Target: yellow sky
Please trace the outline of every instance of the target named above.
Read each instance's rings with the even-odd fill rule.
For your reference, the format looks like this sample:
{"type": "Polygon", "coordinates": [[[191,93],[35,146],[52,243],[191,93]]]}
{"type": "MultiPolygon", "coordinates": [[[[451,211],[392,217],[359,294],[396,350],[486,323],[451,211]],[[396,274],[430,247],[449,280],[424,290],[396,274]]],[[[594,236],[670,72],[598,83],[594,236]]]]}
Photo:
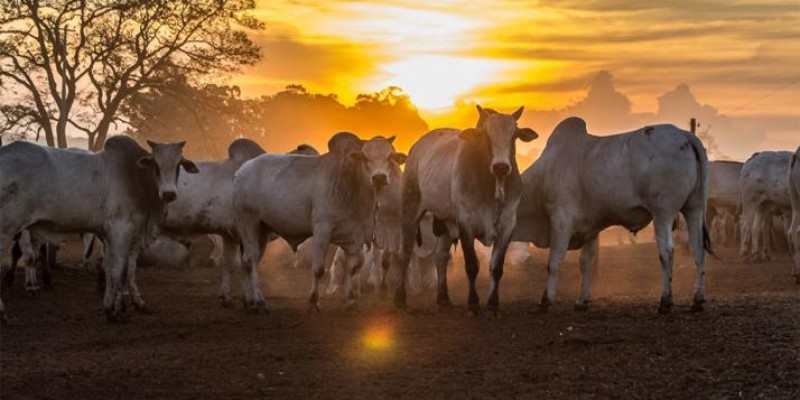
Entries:
{"type": "MultiPolygon", "coordinates": [[[[402,86],[429,121],[444,120],[456,101],[472,101],[507,109],[523,104],[532,109],[558,109],[580,100],[593,76],[603,70],[613,73],[615,86],[632,101],[633,112],[656,112],[658,97],[680,84],[688,84],[699,100],[730,116],[761,116],[800,117],[800,1],[715,0],[711,1],[558,0],[544,1],[510,0],[448,0],[440,1],[384,0],[365,2],[346,0],[261,0],[255,15],[266,22],[267,30],[252,35],[264,47],[264,61],[233,80],[247,96],[274,93],[290,83],[301,83],[314,92],[337,93],[345,103],[352,101],[357,93],[373,92],[389,85],[402,86]]],[[[789,142],[800,128],[779,135],[775,140],[789,142]]]]}

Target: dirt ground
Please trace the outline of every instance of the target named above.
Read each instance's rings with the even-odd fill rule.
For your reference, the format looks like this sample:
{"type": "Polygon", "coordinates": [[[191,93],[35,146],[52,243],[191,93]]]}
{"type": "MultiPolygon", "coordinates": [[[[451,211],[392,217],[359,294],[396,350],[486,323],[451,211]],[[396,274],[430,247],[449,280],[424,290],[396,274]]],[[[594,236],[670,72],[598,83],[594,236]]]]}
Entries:
{"type": "MultiPolygon", "coordinates": [[[[129,324],[107,325],[92,275],[76,271],[78,250],[71,248],[59,256],[64,267],[55,270],[54,289],[32,296],[24,292],[20,273],[15,286],[2,292],[13,325],[2,328],[0,348],[0,399],[90,399],[387,398],[723,399],[728,398],[800,399],[800,287],[789,277],[790,262],[787,256],[768,263],[750,265],[739,262],[733,249],[719,249],[721,260],[710,259],[707,269],[707,307],[705,313],[690,313],[694,268],[687,256],[676,256],[673,313],[664,316],[656,315],[661,279],[654,243],[600,248],[600,269],[595,279],[593,304],[586,314],[572,311],[578,288],[577,254],[571,254],[563,266],[557,302],[546,315],[534,312],[545,284],[545,251],[535,250],[531,264],[507,266],[501,289],[502,314],[498,317],[485,313],[474,319],[467,315],[463,265],[458,259],[451,270],[451,296],[457,307],[437,312],[434,292],[413,298],[408,312],[391,312],[390,300],[369,294],[361,297],[358,312],[346,311],[341,298],[324,298],[321,313],[309,313],[305,300],[311,273],[293,268],[286,255],[270,255],[261,273],[271,315],[251,315],[240,309],[221,309],[216,296],[219,272],[211,268],[175,269],[144,267],[138,272],[140,287],[154,314],[131,313],[129,324]]],[[[484,262],[479,276],[480,292],[485,300],[488,273],[484,262]]]]}

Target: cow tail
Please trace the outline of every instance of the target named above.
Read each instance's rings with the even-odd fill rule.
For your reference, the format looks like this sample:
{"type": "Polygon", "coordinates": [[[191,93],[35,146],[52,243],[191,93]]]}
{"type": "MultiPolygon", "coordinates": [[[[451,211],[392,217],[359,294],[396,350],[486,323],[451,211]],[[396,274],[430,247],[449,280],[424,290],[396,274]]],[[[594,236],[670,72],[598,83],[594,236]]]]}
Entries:
{"type": "Polygon", "coordinates": [[[689,140],[697,162],[698,178],[695,191],[695,195],[699,192],[702,196],[703,211],[702,220],[703,247],[708,253],[716,258],[716,254],[713,250],[709,233],[706,222],[708,191],[708,158],[704,148],[698,137],[693,134],[689,134],[689,140]]]}

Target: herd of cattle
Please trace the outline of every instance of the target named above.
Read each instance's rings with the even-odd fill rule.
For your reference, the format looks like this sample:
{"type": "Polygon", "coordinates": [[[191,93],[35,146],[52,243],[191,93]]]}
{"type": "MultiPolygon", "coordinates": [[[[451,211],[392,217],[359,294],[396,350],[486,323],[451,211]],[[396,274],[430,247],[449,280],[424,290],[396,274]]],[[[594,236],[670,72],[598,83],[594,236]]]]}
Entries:
{"type": "MultiPolygon", "coordinates": [[[[586,310],[591,300],[591,269],[597,258],[599,232],[616,224],[634,233],[653,223],[664,280],[659,311],[668,312],[672,304],[673,230],[680,219],[686,227],[685,241],[695,257],[696,273],[693,310],[702,310],[705,299],[704,278],[705,252],[711,252],[709,228],[718,242],[739,235],[742,256],[754,260],[768,258],[773,227],[777,221],[794,255],[794,277],[800,281],[800,152],[758,152],[745,163],[710,161],[699,138],[672,125],[647,126],[634,131],[603,137],[588,134],[584,120],[569,117],[554,129],[539,160],[521,174],[515,160],[517,140],[528,142],[537,138],[535,131],[517,126],[523,110],[505,114],[478,106],[479,117],[474,129],[436,129],[419,138],[407,155],[395,151],[393,137],[364,140],[348,132],[337,133],[328,141],[328,152],[322,155],[306,144],[287,154],[269,154],[247,138],[232,142],[226,160],[195,163],[183,157],[184,143],[164,144],[149,142],[150,152],[126,136],[111,137],[100,152],[48,148],[20,141],[0,148],[0,257],[13,247],[14,265],[22,248],[34,259],[45,243],[60,243],[67,234],[83,233],[90,249],[96,237],[103,246],[103,306],[110,321],[125,318],[126,292],[135,308],[146,307],[135,280],[139,254],[161,238],[184,238],[211,234],[220,242],[222,277],[219,294],[224,304],[232,302],[231,273],[238,267],[243,271],[242,294],[248,310],[267,311],[259,277],[259,265],[268,243],[280,237],[310,260],[312,275],[309,303],[318,308],[319,284],[333,253],[348,307],[355,306],[362,265],[369,264],[369,284],[380,288],[393,287],[395,307],[405,308],[409,268],[430,258],[436,267],[438,306],[452,305],[446,281],[452,246],[460,243],[469,284],[468,307],[473,314],[481,308],[475,282],[479,268],[474,239],[492,248],[489,260],[490,282],[486,308],[498,311],[504,262],[512,242],[527,242],[549,250],[548,281],[539,305],[545,310],[555,299],[559,269],[567,250],[580,249],[581,291],[575,307],[586,310]]],[[[26,281],[35,280],[35,269],[27,268],[26,281]]],[[[5,322],[5,309],[0,299],[0,314],[5,322]]]]}

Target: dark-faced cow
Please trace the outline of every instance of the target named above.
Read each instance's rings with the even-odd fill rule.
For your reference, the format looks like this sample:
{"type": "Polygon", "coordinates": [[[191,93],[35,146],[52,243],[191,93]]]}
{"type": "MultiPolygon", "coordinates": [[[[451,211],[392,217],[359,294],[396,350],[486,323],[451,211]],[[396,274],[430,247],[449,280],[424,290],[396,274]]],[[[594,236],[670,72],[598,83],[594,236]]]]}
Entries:
{"type": "Polygon", "coordinates": [[[366,142],[349,133],[338,133],[329,142],[329,152],[318,157],[265,154],[247,162],[236,172],[234,179],[234,207],[236,214],[236,231],[242,246],[242,263],[245,274],[244,293],[245,301],[250,309],[266,310],[259,280],[259,263],[264,245],[274,233],[286,240],[295,250],[300,243],[313,235],[312,254],[313,276],[309,300],[312,306],[318,308],[318,283],[324,272],[324,265],[328,244],[342,247],[346,253],[348,274],[347,285],[348,307],[355,304],[352,276],[360,266],[363,246],[371,241],[373,235],[376,192],[385,187],[391,177],[387,174],[403,156],[395,151],[390,140],[378,136],[366,142]]]}
{"type": "Polygon", "coordinates": [[[793,155],[790,162],[789,181],[791,208],[792,206],[792,220],[789,234],[793,252],[794,262],[793,274],[795,278],[796,283],[800,285],[800,146],[793,155]]]}
{"type": "Polygon", "coordinates": [[[548,263],[549,278],[540,306],[544,311],[554,301],[560,265],[568,249],[581,249],[580,265],[583,280],[576,308],[585,310],[591,298],[591,268],[597,253],[599,231],[613,225],[621,225],[635,233],[653,220],[663,274],[663,286],[659,311],[667,313],[672,303],[673,240],[670,232],[677,214],[682,213],[688,224],[689,239],[696,265],[694,309],[702,309],[704,301],[704,248],[708,250],[708,237],[704,222],[707,193],[707,179],[708,163],[705,149],[696,136],[670,125],[650,126],[631,132],[604,137],[589,135],[584,120],[569,117],[556,127],[539,159],[522,174],[523,193],[513,240],[533,242],[537,247],[550,248],[548,263]]]}
{"type": "MultiPolygon", "coordinates": [[[[449,250],[454,241],[460,240],[465,260],[465,267],[469,282],[468,305],[471,313],[476,314],[479,309],[479,301],[475,286],[479,265],[474,246],[476,238],[486,245],[493,245],[490,267],[491,277],[487,307],[496,312],[499,306],[499,283],[502,275],[505,255],[516,221],[516,213],[521,191],[519,171],[515,160],[516,140],[531,141],[538,136],[533,130],[517,128],[517,121],[523,112],[522,108],[509,115],[478,107],[479,117],[476,128],[461,131],[454,129],[437,129],[426,134],[415,143],[410,151],[403,177],[402,208],[403,251],[398,267],[404,275],[419,231],[419,220],[428,211],[434,216],[434,231],[440,238],[437,248],[437,273],[439,282],[437,304],[444,306],[451,304],[447,287],[446,269],[450,254],[449,250]]],[[[395,294],[395,306],[401,308],[407,304],[403,277],[395,294]]]]}
{"type": "Polygon", "coordinates": [[[791,202],[789,194],[789,167],[793,153],[788,151],[765,151],[754,154],[743,166],[740,177],[740,186],[742,207],[740,255],[748,260],[755,261],[766,260],[770,258],[772,230],[774,225],[779,225],[781,230],[785,236],[789,228],[780,221],[787,220],[792,211],[791,202]],[[788,217],[778,219],[777,224],[773,224],[774,215],[788,217]]]}
{"type": "MultiPolygon", "coordinates": [[[[48,148],[25,142],[16,142],[0,149],[0,257],[9,246],[16,234],[23,229],[29,229],[32,234],[46,237],[53,234],[92,232],[103,237],[110,254],[105,258],[106,286],[103,304],[110,321],[124,317],[123,280],[128,266],[135,263],[143,239],[149,235],[163,217],[164,204],[177,199],[177,181],[181,165],[189,172],[197,170],[192,162],[182,157],[183,144],[161,144],[150,142],[152,155],[130,138],[125,136],[114,136],[106,142],[103,150],[97,153],[48,148]]],[[[132,286],[131,291],[139,292],[132,286]]]]}

